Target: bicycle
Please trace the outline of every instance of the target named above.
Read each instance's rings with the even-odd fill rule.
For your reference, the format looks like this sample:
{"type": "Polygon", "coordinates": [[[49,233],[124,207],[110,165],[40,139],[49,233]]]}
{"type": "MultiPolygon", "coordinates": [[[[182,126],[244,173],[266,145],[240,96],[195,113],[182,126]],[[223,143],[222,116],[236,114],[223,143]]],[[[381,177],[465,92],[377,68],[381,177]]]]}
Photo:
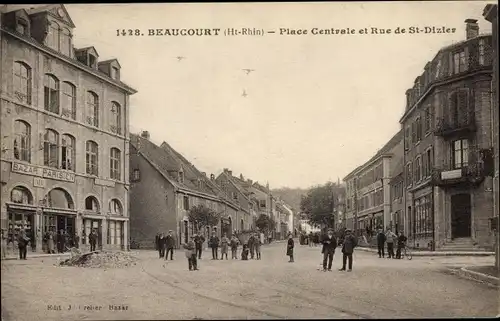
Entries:
{"type": "Polygon", "coordinates": [[[412,260],[412,253],[410,249],[405,245],[401,252],[401,258],[406,257],[408,260],[412,260]]]}

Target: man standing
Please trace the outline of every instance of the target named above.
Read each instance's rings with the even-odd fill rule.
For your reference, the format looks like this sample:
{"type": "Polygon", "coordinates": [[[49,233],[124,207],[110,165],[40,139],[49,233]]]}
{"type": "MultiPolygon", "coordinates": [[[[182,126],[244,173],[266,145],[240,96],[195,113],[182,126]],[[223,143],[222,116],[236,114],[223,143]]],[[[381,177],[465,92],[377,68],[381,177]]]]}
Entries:
{"type": "Polygon", "coordinates": [[[383,229],[379,229],[377,236],[377,240],[378,252],[379,258],[384,258],[385,256],[384,246],[385,246],[386,237],[382,230],[383,229]]]}
{"type": "Polygon", "coordinates": [[[397,246],[396,258],[399,259],[401,259],[401,252],[403,248],[404,248],[406,244],[407,238],[404,234],[403,231],[400,231],[399,234],[397,246]]]}
{"type": "Polygon", "coordinates": [[[237,259],[237,250],[239,243],[239,241],[235,234],[233,234],[231,238],[230,244],[232,253],[232,259],[237,259]]]}
{"type": "Polygon", "coordinates": [[[328,271],[331,271],[333,258],[334,256],[335,250],[337,246],[337,242],[335,237],[333,234],[333,229],[329,228],[327,234],[322,241],[323,245],[322,251],[323,257],[323,271],[326,272],[327,270],[327,260],[328,262],[328,271]]]}
{"type": "Polygon", "coordinates": [[[186,244],[183,245],[186,251],[186,257],[188,261],[189,270],[198,270],[197,265],[197,258],[195,248],[194,236],[190,236],[190,241],[186,244]]]}
{"type": "Polygon", "coordinates": [[[260,260],[261,258],[261,249],[260,251],[261,246],[261,242],[260,238],[256,232],[255,237],[254,245],[257,258],[257,260],[260,260]]]}
{"type": "Polygon", "coordinates": [[[170,252],[170,260],[173,260],[173,255],[175,243],[175,240],[172,234],[174,232],[171,230],[169,230],[169,232],[167,236],[166,237],[166,252],[165,259],[168,260],[168,256],[170,252]]]}
{"type": "Polygon", "coordinates": [[[23,229],[21,229],[18,239],[18,244],[20,260],[26,260],[27,250],[28,243],[30,240],[27,236],[25,230],[23,229]]]}
{"type": "Polygon", "coordinates": [[[345,230],[345,236],[342,248],[343,258],[343,263],[342,268],[338,271],[345,271],[346,269],[346,264],[348,260],[348,272],[352,272],[353,256],[353,251],[354,249],[357,245],[357,239],[352,234],[350,229],[345,230]]]}
{"type": "Polygon", "coordinates": [[[165,257],[166,241],[166,237],[165,239],[164,233],[160,233],[160,235],[158,239],[158,246],[159,258],[161,259],[165,257]]]}
{"type": "Polygon", "coordinates": [[[203,244],[205,242],[205,238],[203,237],[202,233],[199,233],[194,236],[194,240],[196,249],[196,253],[198,257],[198,259],[201,259],[203,244]]]}
{"type": "Polygon", "coordinates": [[[96,251],[96,247],[97,239],[98,237],[95,229],[93,229],[89,235],[88,238],[89,238],[90,250],[92,252],[96,251]]]}
{"type": "Polygon", "coordinates": [[[59,232],[59,233],[57,236],[57,243],[58,253],[63,253],[65,250],[65,245],[66,237],[65,232],[62,228],[59,232]]]}
{"type": "Polygon", "coordinates": [[[255,251],[255,241],[256,241],[253,233],[251,233],[249,238],[247,242],[249,248],[250,254],[250,258],[253,259],[254,259],[255,251]]]}
{"type": "Polygon", "coordinates": [[[217,260],[218,258],[218,253],[219,239],[215,233],[213,230],[212,235],[209,241],[210,246],[212,250],[212,260],[217,260]]]}
{"type": "Polygon", "coordinates": [[[77,248],[77,249],[79,248],[80,238],[77,232],[74,233],[73,242],[73,247],[77,248]]]}
{"type": "Polygon", "coordinates": [[[394,249],[394,242],[397,237],[397,235],[393,233],[391,229],[389,228],[386,233],[386,240],[387,244],[388,258],[395,258],[394,249]]]}

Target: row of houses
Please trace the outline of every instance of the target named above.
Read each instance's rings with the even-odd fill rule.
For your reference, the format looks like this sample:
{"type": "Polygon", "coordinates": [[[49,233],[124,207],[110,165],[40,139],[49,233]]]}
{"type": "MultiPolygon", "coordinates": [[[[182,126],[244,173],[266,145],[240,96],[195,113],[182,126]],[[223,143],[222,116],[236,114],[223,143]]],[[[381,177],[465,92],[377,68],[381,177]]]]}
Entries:
{"type": "Polygon", "coordinates": [[[498,193],[498,183],[494,186],[493,181],[498,179],[498,168],[494,168],[494,153],[498,154],[498,116],[494,119],[493,114],[498,112],[498,97],[493,93],[497,83],[493,78],[497,44],[491,34],[480,34],[477,20],[468,18],[465,22],[466,36],[464,40],[442,48],[423,66],[424,72],[416,77],[413,87],[406,91],[406,105],[400,121],[400,129],[372,158],[349,173],[344,179],[346,190],[344,225],[358,231],[390,228],[398,232],[403,231],[409,238],[409,245],[418,248],[443,249],[457,248],[478,249],[491,248],[495,241],[494,230],[497,223],[492,219],[498,215],[498,206],[494,212],[494,195],[498,193]]]}
{"type": "Polygon", "coordinates": [[[187,214],[192,205],[203,204],[222,215],[220,223],[207,229],[206,233],[216,230],[218,234],[248,230],[255,227],[255,220],[260,213],[272,216],[278,224],[272,236],[280,238],[293,226],[293,212],[289,206],[272,195],[268,186],[233,176],[231,171],[225,170],[217,177],[200,172],[179,153],[166,143],[157,146],[151,142],[147,131],[139,135],[130,134],[129,97],[138,92],[120,79],[121,67],[117,59],[101,60],[95,47],[77,48],[73,46],[74,23],[64,5],[2,5],[0,15],[0,57],[1,61],[0,96],[1,118],[1,225],[2,229],[26,230],[34,241],[37,251],[43,251],[43,237],[46,232],[63,230],[72,235],[78,234],[84,245],[92,229],[97,229],[99,248],[127,249],[131,240],[152,247],[156,233],[173,230],[180,244],[193,234],[193,227],[187,220],[187,214]]]}

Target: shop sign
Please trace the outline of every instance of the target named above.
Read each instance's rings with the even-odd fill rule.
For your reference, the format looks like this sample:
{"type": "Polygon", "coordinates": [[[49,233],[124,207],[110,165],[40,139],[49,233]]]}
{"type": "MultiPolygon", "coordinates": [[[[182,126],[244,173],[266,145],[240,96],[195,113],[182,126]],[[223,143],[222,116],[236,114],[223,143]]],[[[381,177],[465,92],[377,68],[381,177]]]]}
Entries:
{"type": "Polygon", "coordinates": [[[441,179],[444,180],[454,179],[461,178],[462,174],[462,170],[460,169],[456,169],[458,170],[445,171],[441,172],[441,179]]]}
{"type": "Polygon", "coordinates": [[[12,165],[12,172],[28,175],[36,176],[46,178],[63,181],[74,182],[75,180],[75,174],[55,169],[51,169],[32,165],[13,162],[12,165]]]}
{"type": "Polygon", "coordinates": [[[115,183],[114,181],[110,181],[97,178],[95,178],[94,184],[97,185],[111,187],[115,187],[115,183]]]}

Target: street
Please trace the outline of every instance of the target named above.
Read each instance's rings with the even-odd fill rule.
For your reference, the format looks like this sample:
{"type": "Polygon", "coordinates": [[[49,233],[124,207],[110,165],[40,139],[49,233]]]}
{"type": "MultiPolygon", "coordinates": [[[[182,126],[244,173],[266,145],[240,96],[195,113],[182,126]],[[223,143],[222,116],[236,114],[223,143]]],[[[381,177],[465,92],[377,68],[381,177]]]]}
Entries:
{"type": "Polygon", "coordinates": [[[2,318],[6,320],[163,319],[330,318],[421,318],[444,317],[492,317],[498,315],[498,289],[458,277],[448,272],[447,266],[480,265],[491,264],[493,257],[450,257],[436,258],[416,257],[411,260],[399,260],[379,259],[377,255],[361,251],[355,252],[353,273],[340,272],[341,258],[340,248],[335,254],[332,272],[320,272],[321,248],[295,245],[295,263],[289,263],[285,253],[285,242],[262,247],[262,260],[236,260],[212,261],[210,252],[204,252],[197,271],[189,272],[183,251],[176,251],[174,261],[159,260],[155,251],[139,251],[140,262],[135,266],[125,269],[98,269],[55,266],[57,258],[2,261],[2,318]]]}

